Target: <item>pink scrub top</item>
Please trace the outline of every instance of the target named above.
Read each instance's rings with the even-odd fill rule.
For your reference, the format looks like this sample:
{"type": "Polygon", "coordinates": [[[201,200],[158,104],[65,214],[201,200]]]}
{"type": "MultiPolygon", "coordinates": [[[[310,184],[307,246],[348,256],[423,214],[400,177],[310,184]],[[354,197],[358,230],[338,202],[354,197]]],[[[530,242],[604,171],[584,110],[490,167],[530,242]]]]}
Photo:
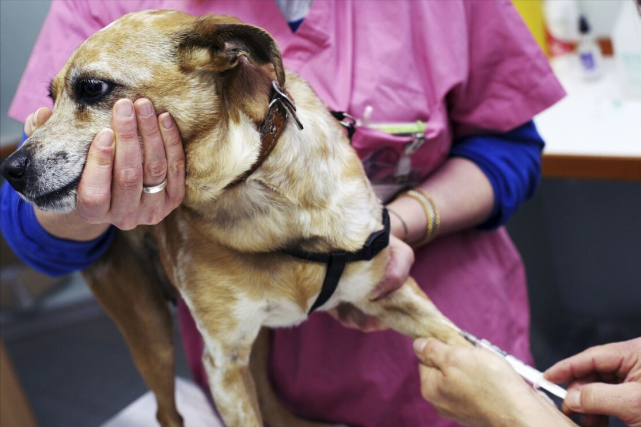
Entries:
{"type": "MultiPolygon", "coordinates": [[[[270,31],[282,49],[285,66],[307,79],[330,109],[345,111],[360,118],[368,105],[372,107],[371,122],[408,122],[420,120],[426,123],[426,141],[411,157],[410,184],[424,180],[447,159],[453,140],[473,134],[508,131],[531,120],[533,116],[562,98],[563,92],[545,58],[509,1],[335,1],[315,0],[305,20],[294,35],[274,1],[186,1],[182,0],[54,1],[9,113],[20,122],[42,105],[52,106],[46,96],[48,84],[75,48],[90,35],[127,12],[145,9],[175,8],[196,15],[207,13],[229,14],[270,31]]],[[[438,417],[432,406],[421,398],[417,362],[409,339],[391,331],[364,333],[342,327],[325,313],[315,313],[301,327],[275,330],[270,372],[278,394],[290,409],[305,417],[364,427],[403,427],[452,426],[458,424],[438,417]]],[[[523,264],[504,228],[491,232],[471,230],[439,238],[417,251],[412,274],[440,309],[458,325],[480,337],[484,337],[525,361],[531,361],[529,346],[529,312],[523,264]]],[[[391,136],[369,128],[360,128],[352,141],[373,178],[385,183],[409,139],[391,136]]],[[[202,342],[184,305],[179,306],[179,316],[186,352],[196,380],[205,385],[206,379],[201,363],[202,342]]]]}

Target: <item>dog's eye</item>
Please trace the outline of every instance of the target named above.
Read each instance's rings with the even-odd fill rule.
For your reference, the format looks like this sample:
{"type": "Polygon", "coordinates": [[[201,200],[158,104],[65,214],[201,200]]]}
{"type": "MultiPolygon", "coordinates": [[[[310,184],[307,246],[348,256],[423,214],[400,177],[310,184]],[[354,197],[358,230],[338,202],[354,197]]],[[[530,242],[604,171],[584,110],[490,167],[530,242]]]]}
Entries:
{"type": "Polygon", "coordinates": [[[83,101],[96,101],[103,97],[110,91],[110,87],[109,83],[103,81],[97,80],[84,80],[79,82],[78,88],[78,98],[83,101]]]}

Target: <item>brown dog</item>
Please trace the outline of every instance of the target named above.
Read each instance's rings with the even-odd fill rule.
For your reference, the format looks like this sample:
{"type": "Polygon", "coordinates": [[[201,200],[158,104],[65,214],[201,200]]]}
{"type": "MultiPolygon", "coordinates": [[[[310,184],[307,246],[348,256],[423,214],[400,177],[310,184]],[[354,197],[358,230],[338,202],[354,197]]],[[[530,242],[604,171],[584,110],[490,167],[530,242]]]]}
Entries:
{"type": "Polygon", "coordinates": [[[257,348],[254,371],[262,383],[257,397],[249,366],[251,350],[262,326],[274,327],[295,325],[305,320],[315,302],[323,310],[335,308],[341,303],[351,304],[404,334],[466,344],[411,279],[398,291],[375,302],[368,297],[385,273],[388,256],[382,206],[369,185],[360,162],[339,125],[304,80],[284,71],[277,44],[267,32],[227,16],[194,17],[174,11],[154,11],[129,14],[96,34],[78,48],[52,83],[55,113],[14,155],[29,159],[19,181],[6,174],[24,198],[41,208],[67,211],[75,207],[75,191],[94,134],[109,126],[112,106],[118,98],[149,98],[159,112],[170,111],[179,127],[186,154],[186,194],[183,204],[158,225],[119,233],[109,253],[85,273],[96,296],[120,327],[141,373],[158,400],[158,419],[164,427],[183,425],[174,403],[172,334],[165,289],[176,288],[192,312],[205,343],[204,360],[216,405],[228,427],[262,427],[258,400],[268,421],[273,427],[311,425],[284,412],[265,382],[266,347],[257,348]],[[327,300],[318,300],[323,283],[333,274],[338,287],[327,300]],[[360,253],[369,237],[376,247],[369,258],[351,259],[349,254],[360,253]],[[325,263],[293,256],[302,254],[340,254],[325,263]]]}

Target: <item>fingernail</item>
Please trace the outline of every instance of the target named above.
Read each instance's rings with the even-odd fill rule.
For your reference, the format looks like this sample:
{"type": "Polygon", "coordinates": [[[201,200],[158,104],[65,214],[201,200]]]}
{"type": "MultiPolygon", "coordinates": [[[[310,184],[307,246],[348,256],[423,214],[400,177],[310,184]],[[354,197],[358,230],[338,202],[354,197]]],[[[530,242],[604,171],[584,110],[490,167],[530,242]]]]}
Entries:
{"type": "Polygon", "coordinates": [[[153,115],[153,108],[151,102],[147,100],[142,100],[144,101],[140,101],[137,105],[137,109],[140,117],[147,118],[153,115]]]}
{"type": "Polygon", "coordinates": [[[173,125],[173,121],[170,115],[171,114],[165,113],[161,116],[161,122],[162,126],[166,129],[170,129],[173,125]]]}
{"type": "Polygon", "coordinates": [[[113,133],[111,129],[105,129],[99,133],[97,140],[98,145],[103,148],[109,148],[112,146],[113,142],[113,133]]]}
{"type": "Polygon", "coordinates": [[[565,400],[566,405],[571,409],[578,409],[580,406],[580,390],[574,389],[572,390],[568,390],[565,400]]]}
{"type": "Polygon", "coordinates": [[[32,119],[32,125],[34,128],[37,124],[37,121],[38,115],[41,109],[39,109],[33,114],[32,119]]]}
{"type": "Polygon", "coordinates": [[[118,116],[124,118],[128,118],[133,116],[133,106],[130,100],[119,100],[116,105],[116,109],[118,116]]]}
{"type": "Polygon", "coordinates": [[[416,354],[422,354],[422,353],[425,348],[427,344],[427,340],[422,338],[421,338],[414,340],[413,347],[416,354]]]}

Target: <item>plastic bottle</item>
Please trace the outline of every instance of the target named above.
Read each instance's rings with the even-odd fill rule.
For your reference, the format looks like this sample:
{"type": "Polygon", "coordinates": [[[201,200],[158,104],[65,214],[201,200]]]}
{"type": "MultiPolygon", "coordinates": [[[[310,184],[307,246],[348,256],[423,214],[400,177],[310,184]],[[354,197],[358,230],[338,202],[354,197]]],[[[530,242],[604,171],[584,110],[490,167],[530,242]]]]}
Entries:
{"type": "Polygon", "coordinates": [[[614,52],[621,89],[624,96],[641,99],[641,15],[638,10],[634,0],[625,0],[622,5],[617,19],[615,25],[612,37],[614,52]]]}
{"type": "Polygon", "coordinates": [[[592,35],[589,23],[584,15],[581,15],[579,19],[579,31],[580,35],[579,42],[576,49],[578,55],[581,63],[582,74],[585,79],[590,80],[597,78],[602,75],[602,55],[599,47],[592,35]]]}
{"type": "Polygon", "coordinates": [[[579,37],[577,25],[579,17],[579,6],[577,0],[545,0],[543,4],[544,8],[546,37],[549,51],[551,57],[556,57],[571,54],[574,49],[574,43],[576,43],[579,37]]]}

